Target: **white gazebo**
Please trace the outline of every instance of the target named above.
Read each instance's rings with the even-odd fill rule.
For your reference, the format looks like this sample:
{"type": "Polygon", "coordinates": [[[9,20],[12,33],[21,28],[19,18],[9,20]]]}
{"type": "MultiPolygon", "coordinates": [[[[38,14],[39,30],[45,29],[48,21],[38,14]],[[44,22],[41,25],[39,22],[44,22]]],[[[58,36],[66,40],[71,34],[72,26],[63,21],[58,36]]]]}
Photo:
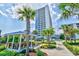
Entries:
{"type": "MultiPolygon", "coordinates": [[[[6,49],[9,50],[13,50],[17,52],[20,52],[26,49],[27,44],[26,43],[25,36],[29,36],[27,35],[26,35],[24,31],[20,31],[18,32],[8,33],[3,36],[7,36],[6,49]],[[15,43],[16,37],[15,35],[18,35],[19,37],[17,40],[19,41],[15,43]],[[12,36],[12,40],[11,38],[12,41],[11,42],[9,41],[11,36],[12,36]]],[[[29,34],[31,37],[32,39],[32,35],[33,36],[35,35],[29,34]]],[[[31,47],[28,48],[32,48],[32,44],[31,47]]]]}

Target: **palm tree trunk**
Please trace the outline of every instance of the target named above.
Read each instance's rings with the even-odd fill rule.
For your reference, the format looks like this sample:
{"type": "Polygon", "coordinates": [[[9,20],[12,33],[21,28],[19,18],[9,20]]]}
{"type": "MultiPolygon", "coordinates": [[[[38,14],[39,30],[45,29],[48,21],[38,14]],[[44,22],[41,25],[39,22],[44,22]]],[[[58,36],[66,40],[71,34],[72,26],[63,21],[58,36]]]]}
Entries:
{"type": "Polygon", "coordinates": [[[71,36],[70,38],[71,43],[72,41],[71,36]]]}
{"type": "Polygon", "coordinates": [[[29,46],[30,34],[29,36],[30,32],[30,21],[27,17],[26,22],[26,36],[27,34],[26,39],[26,45],[27,43],[26,51],[26,55],[29,56],[29,46]]]}
{"type": "Polygon", "coordinates": [[[50,36],[48,34],[48,44],[50,44],[50,36]]]}

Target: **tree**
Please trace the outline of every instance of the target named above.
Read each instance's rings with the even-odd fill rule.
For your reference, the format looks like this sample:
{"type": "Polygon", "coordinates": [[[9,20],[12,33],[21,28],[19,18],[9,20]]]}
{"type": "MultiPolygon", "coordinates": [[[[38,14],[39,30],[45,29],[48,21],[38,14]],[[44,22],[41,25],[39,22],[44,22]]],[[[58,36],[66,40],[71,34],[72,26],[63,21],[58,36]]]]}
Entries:
{"type": "Polygon", "coordinates": [[[78,14],[79,10],[79,3],[60,3],[59,6],[60,11],[61,9],[62,15],[61,13],[61,18],[68,19],[69,17],[77,15],[79,20],[79,12],[78,14]]]}
{"type": "MultiPolygon", "coordinates": [[[[76,33],[79,33],[79,29],[77,29],[72,26],[66,25],[62,25],[62,28],[64,32],[65,38],[66,42],[67,41],[67,37],[69,37],[72,42],[72,39],[70,38],[76,39],[74,38],[76,33]]],[[[75,42],[77,41],[75,40],[74,40],[75,42]]]]}
{"type": "Polygon", "coordinates": [[[38,32],[39,31],[35,30],[31,33],[34,35],[33,38],[34,40],[35,38],[38,33],[38,32]]]}
{"type": "Polygon", "coordinates": [[[68,31],[68,26],[66,25],[62,25],[62,28],[64,32],[64,36],[66,41],[67,41],[68,31]]]}
{"type": "Polygon", "coordinates": [[[32,33],[32,34],[37,35],[38,33],[37,29],[36,31],[35,29],[32,33]]]}
{"type": "MultiPolygon", "coordinates": [[[[33,38],[32,38],[35,42],[36,36],[38,33],[38,31],[37,30],[33,30],[32,35],[33,33],[33,38]]],[[[35,44],[36,46],[36,41],[35,44]]]]}
{"type": "Polygon", "coordinates": [[[35,10],[31,9],[33,8],[23,6],[22,8],[18,9],[17,13],[20,15],[19,18],[21,20],[27,19],[26,20],[26,28],[25,32],[27,36],[28,34],[28,37],[24,38],[27,40],[27,44],[26,55],[29,55],[29,43],[30,35],[29,37],[30,31],[30,20],[32,19],[33,21],[35,14],[35,10]]]}
{"type": "Polygon", "coordinates": [[[41,34],[44,36],[45,36],[49,37],[46,39],[48,39],[48,43],[50,43],[51,40],[50,39],[51,35],[55,34],[54,33],[54,28],[47,28],[49,29],[44,29],[41,34]]]}

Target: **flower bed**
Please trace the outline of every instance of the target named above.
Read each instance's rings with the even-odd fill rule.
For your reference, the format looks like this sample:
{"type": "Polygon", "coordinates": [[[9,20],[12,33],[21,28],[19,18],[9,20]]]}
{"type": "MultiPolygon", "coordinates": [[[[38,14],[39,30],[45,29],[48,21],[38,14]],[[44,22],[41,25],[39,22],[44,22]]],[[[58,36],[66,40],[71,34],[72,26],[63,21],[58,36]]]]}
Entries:
{"type": "Polygon", "coordinates": [[[46,42],[42,43],[41,49],[42,48],[48,49],[46,48],[51,49],[56,48],[56,43],[53,41],[49,42],[51,43],[46,42]]]}

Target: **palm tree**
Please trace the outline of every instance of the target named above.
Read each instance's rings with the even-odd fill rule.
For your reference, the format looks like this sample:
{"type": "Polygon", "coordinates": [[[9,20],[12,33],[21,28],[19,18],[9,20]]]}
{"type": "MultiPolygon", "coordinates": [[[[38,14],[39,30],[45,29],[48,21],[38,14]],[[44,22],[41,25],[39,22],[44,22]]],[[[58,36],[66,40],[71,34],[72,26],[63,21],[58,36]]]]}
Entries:
{"type": "Polygon", "coordinates": [[[34,35],[33,38],[34,40],[35,38],[38,33],[38,32],[39,31],[35,30],[31,33],[34,35]]]}
{"type": "Polygon", "coordinates": [[[32,34],[37,35],[38,33],[37,29],[36,31],[35,29],[32,33],[32,34]]]}
{"type": "MultiPolygon", "coordinates": [[[[65,38],[69,37],[72,42],[71,38],[73,37],[73,39],[74,39],[75,33],[79,33],[79,29],[73,28],[73,26],[66,25],[62,25],[62,28],[64,32],[65,39],[67,42],[67,39],[65,38]]],[[[73,41],[77,42],[76,41],[76,40],[73,41]]]]}
{"type": "Polygon", "coordinates": [[[78,14],[79,10],[79,3],[60,3],[59,6],[59,8],[62,12],[61,18],[67,19],[72,16],[77,15],[79,20],[79,12],[78,14]]]}
{"type": "Polygon", "coordinates": [[[48,39],[48,43],[50,43],[51,40],[50,39],[51,35],[55,34],[54,33],[54,28],[47,28],[49,29],[44,29],[41,34],[44,36],[45,36],[49,37],[46,39],[48,39]]]}
{"type": "Polygon", "coordinates": [[[68,26],[66,25],[62,25],[62,28],[64,32],[65,41],[67,42],[68,30],[68,26]]]}
{"type": "Polygon", "coordinates": [[[33,33],[33,38],[32,38],[34,41],[35,46],[36,44],[36,36],[38,33],[38,31],[37,30],[33,30],[32,35],[33,33]]]}
{"type": "Polygon", "coordinates": [[[21,20],[27,19],[26,20],[26,30],[25,31],[27,36],[28,34],[28,39],[26,36],[27,40],[26,38],[27,41],[27,44],[26,55],[29,55],[29,43],[30,35],[29,37],[30,31],[30,20],[32,19],[33,21],[35,14],[35,10],[31,9],[33,8],[23,6],[22,8],[18,9],[17,13],[20,15],[19,18],[21,20]]]}

